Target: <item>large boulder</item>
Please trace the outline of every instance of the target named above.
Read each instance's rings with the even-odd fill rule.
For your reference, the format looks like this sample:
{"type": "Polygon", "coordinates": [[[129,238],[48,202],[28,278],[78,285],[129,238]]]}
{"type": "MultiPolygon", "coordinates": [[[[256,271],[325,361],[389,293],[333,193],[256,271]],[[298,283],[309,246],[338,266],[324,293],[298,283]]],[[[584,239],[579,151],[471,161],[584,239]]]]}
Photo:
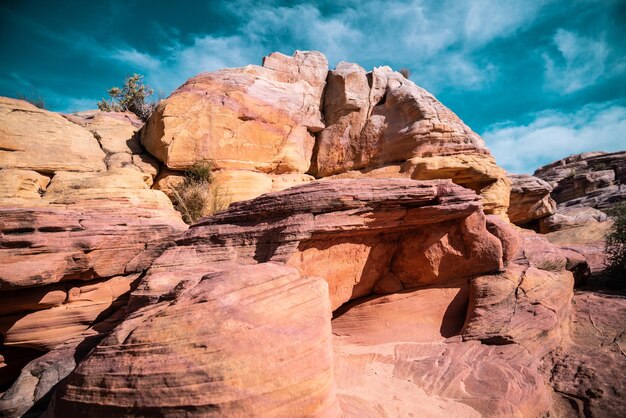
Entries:
{"type": "Polygon", "coordinates": [[[533,176],[522,174],[521,175],[509,174],[508,176],[511,182],[511,190],[510,205],[507,211],[510,221],[518,225],[524,225],[537,220],[550,216],[556,212],[556,202],[552,199],[550,195],[552,188],[547,182],[533,176]]]}
{"type": "Polygon", "coordinates": [[[341,416],[335,394],[330,319],[331,314],[326,282],[318,278],[303,277],[294,269],[271,263],[250,266],[222,265],[222,269],[209,273],[207,268],[200,282],[180,286],[168,295],[167,300],[135,312],[102,341],[67,379],[58,393],[53,408],[54,416],[120,417],[157,414],[166,417],[197,415],[206,416],[282,416],[297,417],[320,416],[341,416]]]}
{"type": "Polygon", "coordinates": [[[67,120],[61,115],[38,108],[26,101],[0,97],[0,169],[12,169],[33,170],[43,174],[51,174],[57,171],[69,171],[86,172],[103,171],[107,168],[104,163],[105,154],[92,134],[88,131],[67,120]]]}
{"type": "Polygon", "coordinates": [[[225,182],[225,188],[233,188],[234,200],[248,199],[272,190],[272,182],[268,174],[304,173],[308,170],[315,141],[314,134],[324,128],[320,107],[328,68],[326,58],[318,52],[297,52],[291,58],[276,52],[264,58],[263,65],[221,70],[213,73],[204,73],[190,79],[159,105],[142,132],[141,140],[144,146],[170,169],[181,171],[202,160],[211,160],[215,168],[224,171],[236,170],[233,174],[227,173],[221,174],[235,180],[225,182]],[[241,189],[248,189],[247,193],[240,193],[241,189]]]}
{"type": "Polygon", "coordinates": [[[419,180],[445,178],[472,189],[483,196],[485,212],[504,215],[508,206],[509,184],[504,171],[496,165],[483,140],[430,94],[388,67],[378,67],[368,74],[359,65],[342,63],[329,73],[323,108],[326,127],[318,136],[310,173],[317,177],[405,177],[419,180]]]}
{"type": "Polygon", "coordinates": [[[552,196],[559,206],[570,207],[590,207],[602,210],[610,209],[614,204],[626,200],[626,151],[611,153],[598,152],[574,155],[547,165],[537,169],[534,175],[547,181],[554,187],[552,196]]]}

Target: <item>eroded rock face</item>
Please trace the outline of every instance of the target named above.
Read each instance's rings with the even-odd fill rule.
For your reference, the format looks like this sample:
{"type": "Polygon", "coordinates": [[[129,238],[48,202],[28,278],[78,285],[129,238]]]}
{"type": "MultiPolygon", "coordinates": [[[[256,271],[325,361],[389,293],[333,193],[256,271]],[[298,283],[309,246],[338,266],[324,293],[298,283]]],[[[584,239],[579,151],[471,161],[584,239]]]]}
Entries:
{"type": "Polygon", "coordinates": [[[599,416],[616,417],[621,416],[626,408],[626,382],[623,378],[623,372],[626,367],[626,297],[622,294],[615,295],[589,292],[579,292],[574,297],[571,339],[555,356],[555,364],[550,373],[550,380],[557,394],[563,398],[560,408],[562,416],[599,416]]]}
{"type": "Polygon", "coordinates": [[[511,222],[519,225],[523,225],[550,216],[556,212],[556,202],[552,199],[550,195],[552,188],[548,183],[536,177],[528,175],[517,175],[509,174],[508,176],[511,181],[511,192],[510,205],[507,212],[511,222]]]}
{"type": "Polygon", "coordinates": [[[608,209],[617,203],[626,199],[626,187],[623,186],[626,181],[626,151],[611,153],[585,153],[571,156],[535,170],[535,175],[552,184],[554,188],[552,196],[559,206],[572,207],[589,207],[604,210],[608,209]]]}
{"type": "Polygon", "coordinates": [[[68,378],[58,394],[53,408],[55,416],[137,416],[157,413],[161,416],[199,415],[206,416],[341,416],[335,394],[330,322],[331,315],[326,283],[318,278],[301,277],[295,269],[271,263],[249,266],[222,265],[223,270],[206,274],[196,283],[179,286],[162,302],[148,306],[134,313],[93,351],[68,378]]]}
{"type": "Polygon", "coordinates": [[[504,214],[508,205],[508,181],[503,171],[495,163],[482,139],[469,128],[452,112],[440,103],[430,94],[388,67],[378,67],[369,73],[357,65],[342,62],[330,72],[324,98],[324,113],[326,128],[318,135],[311,173],[317,177],[326,177],[336,175],[343,177],[405,177],[420,180],[439,178],[447,178],[474,190],[484,197],[486,213],[504,214]]]}
{"type": "Polygon", "coordinates": [[[566,269],[570,260],[562,251],[531,231],[522,240],[514,234],[517,229],[495,215],[486,221],[478,195],[447,180],[360,179],[315,182],[233,204],[229,210],[195,224],[155,261],[132,296],[128,308],[136,311],[90,354],[57,394],[54,414],[111,415],[147,414],[157,409],[166,416],[183,413],[250,415],[250,411],[293,416],[311,414],[332,415],[365,416],[454,413],[469,416],[542,416],[551,408],[551,392],[540,371],[541,359],[559,345],[566,332],[573,277],[566,269]],[[259,397],[257,389],[268,384],[277,390],[259,397]],[[297,389],[284,393],[283,381],[297,389]],[[329,314],[334,310],[331,342],[329,314]],[[321,376],[301,381],[304,366],[307,376],[321,376]],[[289,393],[297,395],[298,402],[292,402],[289,393]],[[152,347],[147,352],[136,347],[152,347]]]}
{"type": "Polygon", "coordinates": [[[1,398],[0,404],[12,411],[8,416],[20,416],[47,392],[40,388],[50,388],[65,376],[61,373],[38,373],[45,360],[34,359],[97,326],[125,306],[140,274],[163,249],[168,237],[186,228],[166,195],[150,188],[157,171],[135,136],[139,126],[137,120],[127,114],[92,112],[64,116],[38,109],[23,101],[0,98],[0,202],[0,298],[3,302],[0,317],[2,391],[16,378],[25,361],[32,361],[24,369],[33,372],[15,383],[1,398]]]}
{"type": "Polygon", "coordinates": [[[496,271],[502,267],[502,246],[499,240],[487,231],[479,197],[473,192],[445,180],[420,182],[401,179],[360,179],[310,183],[231,205],[229,210],[197,223],[153,264],[150,275],[134,295],[152,298],[175,287],[180,280],[178,266],[204,265],[228,260],[243,263],[275,261],[297,268],[303,275],[323,277],[328,281],[333,310],[349,300],[371,293],[377,287],[386,294],[390,286],[396,290],[445,281],[449,278],[496,271]]]}
{"type": "Polygon", "coordinates": [[[265,58],[263,66],[252,66],[201,74],[189,80],[159,105],[153,116],[149,119],[141,139],[146,148],[170,169],[183,170],[202,160],[211,160],[219,169],[249,170],[264,173],[303,173],[308,170],[314,142],[313,132],[321,130],[324,126],[321,118],[320,105],[327,72],[327,62],[324,56],[317,52],[296,52],[292,58],[276,52],[265,58]]]}
{"type": "Polygon", "coordinates": [[[49,174],[58,171],[73,171],[84,172],[105,171],[104,154],[97,141],[88,131],[68,121],[59,114],[40,109],[22,100],[13,99],[2,97],[0,101],[0,169],[8,168],[26,170],[33,170],[43,174],[49,174]]]}
{"type": "Polygon", "coordinates": [[[474,190],[483,197],[485,212],[505,216],[509,200],[509,182],[503,170],[496,165],[483,140],[430,94],[388,67],[378,67],[368,73],[358,65],[343,62],[328,73],[326,59],[319,52],[296,52],[292,58],[276,53],[265,58],[263,67],[253,66],[201,74],[189,80],[160,105],[142,133],[142,144],[163,162],[169,171],[162,173],[155,187],[167,191],[170,176],[175,183],[177,174],[199,161],[212,160],[217,171],[216,176],[235,201],[249,199],[264,193],[307,182],[313,178],[396,177],[421,180],[445,178],[474,190]]]}

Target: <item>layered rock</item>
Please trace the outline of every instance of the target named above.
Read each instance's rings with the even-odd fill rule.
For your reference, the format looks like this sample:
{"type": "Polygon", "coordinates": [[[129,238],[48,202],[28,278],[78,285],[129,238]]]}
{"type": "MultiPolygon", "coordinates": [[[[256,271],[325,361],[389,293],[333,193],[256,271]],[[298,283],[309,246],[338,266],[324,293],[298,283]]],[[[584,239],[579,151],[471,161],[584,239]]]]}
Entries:
{"type": "Polygon", "coordinates": [[[626,199],[626,189],[623,185],[626,181],[626,151],[611,153],[605,153],[599,152],[574,155],[547,165],[536,170],[534,174],[552,184],[554,188],[552,196],[559,206],[572,207],[590,207],[602,210],[608,209],[617,203],[626,199]]]}
{"type": "Polygon", "coordinates": [[[550,371],[550,380],[556,392],[564,400],[559,404],[561,416],[597,416],[616,417],[621,416],[626,408],[626,382],[623,377],[623,372],[626,368],[626,300],[623,295],[616,295],[587,292],[579,292],[574,297],[571,339],[555,356],[555,364],[550,371]]]}
{"type": "Polygon", "coordinates": [[[157,410],[166,417],[187,414],[244,416],[252,413],[291,416],[340,414],[356,416],[384,416],[414,413],[455,413],[470,416],[541,416],[551,408],[551,393],[540,372],[540,359],[556,347],[564,336],[573,280],[566,255],[532,232],[520,242],[513,227],[498,217],[484,218],[480,196],[447,180],[361,179],[315,182],[234,204],[226,211],[195,224],[156,260],[131,297],[129,308],[136,311],[91,353],[68,379],[57,395],[52,411],[57,415],[119,416],[149,414],[157,410]],[[330,311],[334,314],[330,343],[330,311]]]}
{"type": "Polygon", "coordinates": [[[296,270],[271,263],[250,266],[222,266],[223,270],[205,274],[199,282],[178,287],[163,302],[149,306],[134,313],[93,351],[68,378],[56,399],[53,412],[57,416],[120,416],[157,414],[161,416],[202,415],[209,416],[340,416],[335,394],[330,321],[331,315],[326,283],[318,278],[301,277],[296,270]]]}
{"type": "Polygon", "coordinates": [[[217,177],[227,178],[224,187],[229,189],[235,201],[251,198],[272,190],[272,179],[267,175],[274,174],[295,173],[304,174],[309,168],[315,139],[313,134],[324,128],[320,107],[328,68],[326,58],[318,52],[296,52],[291,58],[276,52],[264,58],[263,65],[221,70],[213,73],[204,73],[190,79],[159,105],[142,132],[141,140],[149,152],[163,162],[168,169],[181,171],[200,161],[211,160],[216,168],[224,172],[217,177]]]}
{"type": "Polygon", "coordinates": [[[546,182],[536,177],[528,175],[517,175],[509,174],[508,176],[511,182],[511,190],[510,205],[507,213],[509,217],[510,221],[518,225],[524,225],[537,220],[550,216],[556,212],[556,203],[551,197],[552,187],[546,182]]]}
{"type": "Polygon", "coordinates": [[[138,131],[144,124],[137,116],[129,112],[116,112],[87,111],[64,115],[65,118],[89,130],[98,141],[102,149],[106,154],[106,164],[108,169],[127,168],[142,172],[150,176],[149,186],[158,173],[158,161],[145,150],[140,143],[138,131]]]}
{"type": "MultiPolygon", "coordinates": [[[[329,285],[333,309],[351,299],[369,294],[376,288],[386,292],[444,281],[449,278],[496,271],[502,267],[502,246],[499,240],[487,231],[479,197],[473,192],[445,180],[420,182],[402,179],[363,179],[315,182],[259,197],[253,200],[232,204],[229,210],[197,223],[152,265],[150,275],[134,295],[152,298],[177,286],[181,274],[171,269],[182,264],[186,269],[227,260],[245,263],[276,261],[295,267],[304,275],[324,277],[329,285]]],[[[191,280],[195,272],[189,271],[186,278],[191,280]]]]}
{"type": "Polygon", "coordinates": [[[17,169],[38,172],[42,174],[51,174],[57,171],[93,172],[105,170],[104,159],[105,155],[94,136],[84,129],[66,120],[63,116],[40,109],[25,101],[1,97],[0,102],[0,169],[17,169]]]}
{"type": "Polygon", "coordinates": [[[505,214],[508,206],[509,185],[504,171],[496,165],[483,140],[430,94],[388,67],[378,67],[368,74],[359,65],[342,63],[329,73],[323,108],[326,127],[318,136],[311,171],[316,178],[337,175],[344,177],[403,177],[421,180],[427,179],[446,178],[472,189],[484,196],[486,213],[505,214]]]}
{"type": "MultiPolygon", "coordinates": [[[[0,311],[1,346],[3,383],[10,384],[20,371],[12,366],[37,357],[71,339],[76,338],[125,305],[139,275],[162,250],[166,238],[186,228],[165,193],[149,189],[158,170],[149,160],[137,139],[138,121],[127,114],[95,112],[64,116],[36,108],[23,101],[1,98],[0,105],[0,295],[3,307],[0,311]],[[122,160],[130,163],[118,164],[122,160]]],[[[21,388],[14,388],[11,393],[18,394],[9,402],[15,410],[28,409],[38,396],[22,395],[21,388]]],[[[64,376],[53,377],[54,384],[64,376]]]]}
{"type": "Polygon", "coordinates": [[[400,177],[416,179],[450,179],[481,194],[486,212],[505,215],[509,197],[509,182],[503,170],[496,165],[483,140],[430,94],[387,67],[376,68],[369,73],[356,64],[340,63],[335,70],[328,72],[326,59],[319,52],[296,52],[292,58],[276,53],[264,58],[263,67],[253,66],[201,74],[189,80],[159,105],[142,134],[142,142],[150,152],[159,158],[169,170],[159,177],[156,187],[167,192],[182,171],[203,160],[212,160],[217,171],[216,180],[229,192],[233,201],[249,199],[264,193],[311,181],[315,178],[358,177],[400,177]]]}

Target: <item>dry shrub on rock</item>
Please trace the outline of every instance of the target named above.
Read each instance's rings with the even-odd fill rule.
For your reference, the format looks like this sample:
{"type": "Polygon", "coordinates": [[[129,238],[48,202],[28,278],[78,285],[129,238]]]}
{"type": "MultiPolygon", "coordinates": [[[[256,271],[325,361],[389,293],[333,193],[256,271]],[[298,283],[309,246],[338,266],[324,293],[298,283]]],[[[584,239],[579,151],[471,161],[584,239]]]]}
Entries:
{"type": "Polygon", "coordinates": [[[203,161],[195,164],[185,172],[185,180],[172,189],[176,209],[181,213],[185,222],[189,224],[193,224],[201,218],[221,211],[227,208],[231,200],[226,189],[215,182],[212,174],[213,166],[212,162],[208,161],[203,161]]]}

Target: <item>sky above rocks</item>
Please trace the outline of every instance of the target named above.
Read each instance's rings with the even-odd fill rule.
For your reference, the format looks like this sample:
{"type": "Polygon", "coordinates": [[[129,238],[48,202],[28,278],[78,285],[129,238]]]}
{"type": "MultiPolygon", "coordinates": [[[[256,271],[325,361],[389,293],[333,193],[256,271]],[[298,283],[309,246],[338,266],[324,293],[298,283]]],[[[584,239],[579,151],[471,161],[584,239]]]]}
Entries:
{"type": "Polygon", "coordinates": [[[357,62],[368,70],[379,65],[410,69],[412,80],[430,91],[485,139],[500,165],[515,173],[531,172],[539,166],[574,153],[597,150],[612,151],[626,149],[626,0],[504,0],[328,1],[310,2],[288,1],[188,1],[129,0],[88,2],[22,1],[0,2],[0,96],[42,96],[50,110],[70,112],[94,108],[109,87],[121,84],[125,76],[139,72],[160,95],[166,96],[187,79],[200,72],[260,63],[263,56],[275,50],[291,55],[294,50],[319,50],[328,57],[331,68],[341,61],[357,62]]]}

